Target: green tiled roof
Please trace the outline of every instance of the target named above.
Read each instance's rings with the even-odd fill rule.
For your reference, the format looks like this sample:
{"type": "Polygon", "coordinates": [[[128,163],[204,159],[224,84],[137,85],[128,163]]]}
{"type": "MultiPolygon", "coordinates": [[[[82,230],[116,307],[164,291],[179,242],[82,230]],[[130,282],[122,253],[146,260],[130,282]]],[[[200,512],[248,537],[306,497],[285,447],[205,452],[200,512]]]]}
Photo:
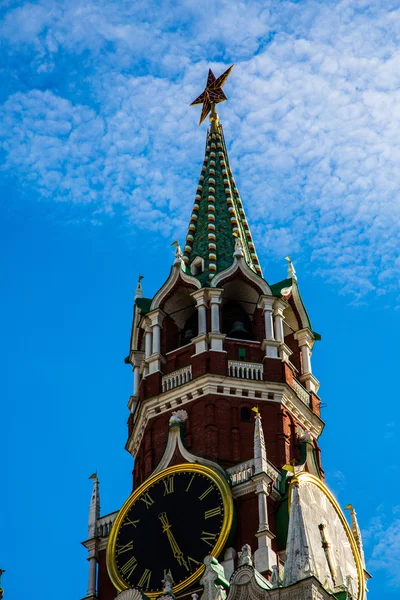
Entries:
{"type": "Polygon", "coordinates": [[[183,252],[185,265],[190,271],[190,266],[196,257],[201,257],[204,261],[204,270],[198,276],[203,286],[209,286],[212,278],[218,273],[228,268],[233,263],[234,257],[235,241],[238,237],[244,252],[246,263],[261,277],[262,273],[239,193],[236,186],[230,166],[224,138],[222,126],[218,123],[214,128],[208,130],[205,156],[183,252]]]}

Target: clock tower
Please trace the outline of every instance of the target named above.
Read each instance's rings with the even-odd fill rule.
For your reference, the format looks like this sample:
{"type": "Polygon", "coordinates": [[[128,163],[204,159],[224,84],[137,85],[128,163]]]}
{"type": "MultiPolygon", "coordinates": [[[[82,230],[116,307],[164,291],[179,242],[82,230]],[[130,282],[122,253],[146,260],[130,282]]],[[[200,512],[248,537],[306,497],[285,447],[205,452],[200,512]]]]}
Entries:
{"type": "Polygon", "coordinates": [[[318,441],[324,426],[320,412],[319,383],[311,369],[311,353],[320,336],[312,328],[289,256],[287,278],[271,285],[264,276],[230,165],[223,130],[215,106],[226,99],[223,89],[232,67],[216,78],[210,69],[205,89],[192,104],[202,104],[200,125],[210,113],[204,158],[184,246],[175,241],[173,263],[168,277],[153,298],[144,298],[140,276],[136,292],[129,354],[126,359],[134,373],[134,391],[129,401],[127,450],[135,460],[131,495],[120,509],[110,515],[100,516],[99,481],[94,474],[88,537],[89,584],[85,600],[120,600],[167,597],[231,600],[241,597],[292,599],[366,599],[366,574],[361,537],[354,510],[349,504],[350,524],[325,484],[318,441]]]}

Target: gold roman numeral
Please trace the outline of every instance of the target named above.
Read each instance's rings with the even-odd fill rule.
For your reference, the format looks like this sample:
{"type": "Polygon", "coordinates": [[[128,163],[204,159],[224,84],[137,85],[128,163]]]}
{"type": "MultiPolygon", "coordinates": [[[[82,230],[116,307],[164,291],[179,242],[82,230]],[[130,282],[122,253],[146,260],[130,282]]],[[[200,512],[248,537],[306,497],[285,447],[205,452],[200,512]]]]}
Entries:
{"type": "Polygon", "coordinates": [[[164,569],[164,581],[165,579],[167,574],[169,574],[173,581],[173,577],[170,569],[164,569]]]}
{"type": "Polygon", "coordinates": [[[127,517],[124,521],[122,526],[131,525],[135,528],[137,527],[137,523],[141,522],[140,521],[139,519],[137,520],[132,520],[128,518],[127,517]]]}
{"type": "Polygon", "coordinates": [[[192,476],[188,485],[185,491],[188,492],[195,476],[196,475],[192,475],[192,476]]]}
{"type": "Polygon", "coordinates": [[[212,547],[215,543],[216,542],[217,534],[207,532],[203,531],[201,535],[201,540],[205,542],[210,546],[212,547]]]}
{"type": "Polygon", "coordinates": [[[201,563],[194,559],[189,556],[188,555],[187,560],[189,562],[189,566],[191,562],[192,563],[194,564],[194,568],[196,568],[196,567],[201,565],[201,563]]]}
{"type": "Polygon", "coordinates": [[[138,587],[144,588],[148,589],[150,585],[150,580],[152,573],[150,570],[146,569],[145,570],[143,574],[138,583],[138,587]]]}
{"type": "Polygon", "coordinates": [[[164,486],[165,488],[163,496],[164,494],[164,496],[174,492],[174,476],[171,476],[166,479],[163,480],[164,486]]]}
{"type": "Polygon", "coordinates": [[[117,547],[117,554],[119,555],[130,550],[133,550],[133,540],[131,540],[131,541],[124,545],[121,545],[117,547]]]}
{"type": "Polygon", "coordinates": [[[131,575],[137,566],[137,560],[133,555],[125,564],[122,568],[121,566],[121,571],[126,578],[130,578],[131,575]]]}
{"type": "Polygon", "coordinates": [[[205,519],[206,519],[219,515],[221,515],[221,506],[219,506],[219,507],[205,511],[205,519]]]}
{"type": "Polygon", "coordinates": [[[139,499],[145,503],[147,510],[153,503],[154,505],[154,501],[149,494],[150,493],[146,493],[139,499]]]}
{"type": "Polygon", "coordinates": [[[199,499],[202,501],[209,493],[213,491],[214,487],[212,486],[211,486],[204,492],[199,497],[199,499]]]}

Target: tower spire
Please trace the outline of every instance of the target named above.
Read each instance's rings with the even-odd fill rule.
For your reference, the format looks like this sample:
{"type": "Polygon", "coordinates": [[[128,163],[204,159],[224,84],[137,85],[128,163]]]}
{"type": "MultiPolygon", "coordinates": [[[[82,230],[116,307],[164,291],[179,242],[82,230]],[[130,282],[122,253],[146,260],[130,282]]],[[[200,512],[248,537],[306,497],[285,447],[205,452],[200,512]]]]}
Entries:
{"type": "Polygon", "coordinates": [[[233,65],[217,78],[210,69],[205,90],[191,104],[203,104],[200,120],[200,125],[210,112],[211,125],[207,132],[206,150],[203,164],[184,248],[183,258],[186,268],[199,278],[203,285],[208,285],[216,274],[228,268],[234,262],[234,251],[239,245],[249,268],[262,277],[262,273],[241,199],[230,166],[223,131],[216,110],[216,104],[227,99],[222,88],[232,69],[233,65]],[[195,266],[202,264],[201,270],[195,266]]]}
{"type": "Polygon", "coordinates": [[[363,566],[365,570],[365,558],[364,554],[362,538],[360,529],[357,518],[355,509],[353,508],[352,504],[348,504],[345,508],[345,510],[350,510],[351,520],[351,526],[352,532],[358,548],[363,566]]]}
{"type": "Polygon", "coordinates": [[[93,479],[93,487],[91,499],[90,504],[88,524],[88,539],[93,539],[96,535],[96,530],[97,520],[100,516],[100,504],[99,481],[96,472],[89,477],[89,479],[93,479]]]}

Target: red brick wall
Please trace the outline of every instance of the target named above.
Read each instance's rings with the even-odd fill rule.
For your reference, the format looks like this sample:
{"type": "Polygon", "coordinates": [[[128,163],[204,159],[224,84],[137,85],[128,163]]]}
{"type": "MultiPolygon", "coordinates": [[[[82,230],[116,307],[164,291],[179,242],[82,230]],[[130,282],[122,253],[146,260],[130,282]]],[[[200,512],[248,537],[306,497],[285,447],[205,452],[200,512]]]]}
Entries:
{"type": "Polygon", "coordinates": [[[99,551],[98,566],[98,600],[114,600],[117,594],[117,592],[110,579],[108,573],[106,563],[106,550],[99,551]]]}
{"type": "MultiPolygon", "coordinates": [[[[219,395],[205,395],[184,407],[189,416],[185,430],[185,443],[187,448],[195,454],[214,461],[227,469],[237,463],[251,459],[253,454],[254,421],[247,422],[240,419],[240,409],[244,407],[251,409],[256,401],[252,399],[238,398],[219,395]]],[[[296,437],[295,433],[298,423],[279,403],[263,401],[259,406],[262,419],[268,459],[279,468],[297,456],[296,437]]],[[[154,469],[161,459],[166,446],[171,409],[168,413],[164,413],[151,419],[148,424],[135,461],[135,486],[139,485],[154,469]]]]}

